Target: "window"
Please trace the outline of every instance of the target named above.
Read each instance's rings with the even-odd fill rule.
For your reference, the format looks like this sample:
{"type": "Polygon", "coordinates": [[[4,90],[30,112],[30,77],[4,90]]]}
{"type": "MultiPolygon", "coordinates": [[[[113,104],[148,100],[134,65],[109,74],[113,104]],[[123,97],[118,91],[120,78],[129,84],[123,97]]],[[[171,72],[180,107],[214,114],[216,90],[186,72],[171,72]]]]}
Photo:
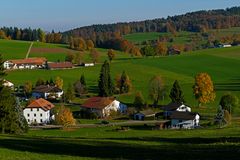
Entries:
{"type": "Polygon", "coordinates": [[[31,114],[27,114],[27,117],[31,116],[29,115],[31,114]]]}
{"type": "Polygon", "coordinates": [[[42,113],[41,112],[40,117],[42,117],[42,113]]]}
{"type": "Polygon", "coordinates": [[[41,120],[40,118],[40,122],[43,122],[42,118],[41,120]]]}
{"type": "Polygon", "coordinates": [[[30,122],[30,119],[26,120],[29,122],[30,122]]]}
{"type": "Polygon", "coordinates": [[[39,111],[39,108],[37,108],[37,111],[39,111]]]}
{"type": "Polygon", "coordinates": [[[32,107],[31,110],[32,111],[33,111],[32,107]]]}
{"type": "Polygon", "coordinates": [[[35,118],[34,121],[35,122],[37,122],[35,118]]]}
{"type": "Polygon", "coordinates": [[[36,114],[34,114],[34,117],[36,117],[36,114]]]}

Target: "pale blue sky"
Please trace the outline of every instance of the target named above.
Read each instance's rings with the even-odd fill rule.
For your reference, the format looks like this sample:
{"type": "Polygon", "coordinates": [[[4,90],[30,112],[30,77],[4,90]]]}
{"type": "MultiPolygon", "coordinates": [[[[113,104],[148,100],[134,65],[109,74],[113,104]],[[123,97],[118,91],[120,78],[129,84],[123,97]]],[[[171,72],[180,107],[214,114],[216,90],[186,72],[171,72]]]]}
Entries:
{"type": "Polygon", "coordinates": [[[37,28],[39,27],[49,31],[53,29],[56,31],[62,31],[82,26],[96,24],[136,21],[148,19],[158,18],[186,13],[187,12],[208,9],[223,9],[234,6],[240,6],[240,0],[1,0],[0,17],[0,26],[7,26],[28,27],[37,28]]]}

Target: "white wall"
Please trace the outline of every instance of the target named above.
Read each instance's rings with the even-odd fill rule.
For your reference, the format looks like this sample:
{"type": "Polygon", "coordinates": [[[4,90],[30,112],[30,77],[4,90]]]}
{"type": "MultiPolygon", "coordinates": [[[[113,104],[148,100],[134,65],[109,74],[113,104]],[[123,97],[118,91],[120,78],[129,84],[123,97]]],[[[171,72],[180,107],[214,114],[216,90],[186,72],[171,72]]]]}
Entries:
{"type": "Polygon", "coordinates": [[[50,119],[50,110],[46,111],[45,111],[41,108],[25,108],[23,112],[26,119],[28,123],[28,124],[35,123],[39,123],[37,124],[44,123],[49,123],[50,119]]]}

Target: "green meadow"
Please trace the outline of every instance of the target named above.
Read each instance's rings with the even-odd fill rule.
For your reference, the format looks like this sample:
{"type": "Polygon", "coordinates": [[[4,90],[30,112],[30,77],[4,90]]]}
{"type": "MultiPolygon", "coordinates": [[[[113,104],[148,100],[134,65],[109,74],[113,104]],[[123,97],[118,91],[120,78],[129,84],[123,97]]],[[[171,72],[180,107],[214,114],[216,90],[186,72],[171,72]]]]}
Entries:
{"type": "Polygon", "coordinates": [[[186,160],[195,159],[203,159],[201,160],[216,159],[221,160],[228,159],[235,160],[239,159],[240,152],[239,151],[240,146],[239,127],[239,123],[235,123],[230,126],[221,129],[215,128],[205,128],[193,130],[154,130],[154,126],[130,126],[129,130],[123,131],[119,130],[119,127],[105,127],[73,129],[63,130],[32,130],[27,134],[18,136],[4,135],[0,135],[0,159],[9,160],[40,160],[42,159],[57,160],[99,159],[130,159],[134,160],[145,159],[167,159],[171,160],[176,159],[182,159],[186,160]]]}

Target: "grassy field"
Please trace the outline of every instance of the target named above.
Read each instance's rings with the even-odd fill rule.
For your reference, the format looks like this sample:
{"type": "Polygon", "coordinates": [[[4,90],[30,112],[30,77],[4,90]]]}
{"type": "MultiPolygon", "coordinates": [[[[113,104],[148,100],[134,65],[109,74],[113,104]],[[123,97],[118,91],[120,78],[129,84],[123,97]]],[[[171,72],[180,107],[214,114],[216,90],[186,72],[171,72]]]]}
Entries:
{"type": "Polygon", "coordinates": [[[20,136],[0,135],[0,159],[9,160],[34,160],[47,159],[51,160],[90,159],[166,159],[173,159],[216,159],[220,160],[229,159],[234,160],[239,159],[240,151],[239,123],[235,123],[234,125],[221,129],[211,128],[207,129],[185,130],[153,130],[154,126],[132,126],[126,131],[122,131],[117,127],[106,127],[60,130],[40,130],[30,131],[28,134],[20,136]]]}
{"type": "MultiPolygon", "coordinates": [[[[113,79],[124,70],[126,71],[133,83],[133,89],[131,93],[127,95],[120,95],[119,99],[126,103],[132,103],[135,91],[142,91],[145,98],[149,103],[151,102],[148,98],[148,80],[155,75],[160,75],[163,79],[168,93],[174,80],[179,80],[184,92],[187,103],[193,106],[197,104],[192,93],[192,87],[195,75],[200,72],[206,72],[210,74],[217,90],[217,98],[215,102],[208,105],[216,108],[216,107],[222,94],[229,92],[232,92],[238,95],[240,87],[239,82],[239,78],[240,55],[239,53],[240,47],[233,47],[231,48],[212,49],[186,53],[180,56],[176,56],[153,58],[152,57],[146,58],[130,58],[127,54],[119,52],[111,65],[112,77],[113,79]]],[[[7,79],[13,81],[17,86],[29,80],[35,83],[38,78],[44,78],[45,80],[59,76],[64,79],[64,88],[66,89],[69,83],[73,83],[79,78],[81,74],[85,75],[89,89],[93,94],[97,94],[97,85],[101,64],[101,63],[93,67],[83,67],[75,69],[65,70],[56,70],[52,71],[48,70],[30,70],[12,71],[8,73],[7,79]]],[[[99,49],[102,54],[101,62],[107,58],[105,49],[99,49]]],[[[167,95],[161,103],[164,104],[170,102],[167,95]]]]}
{"type": "Polygon", "coordinates": [[[18,59],[25,58],[27,52],[30,45],[30,42],[20,41],[3,40],[0,39],[0,54],[2,54],[2,55],[4,59],[4,60],[13,59],[18,59]]]}

